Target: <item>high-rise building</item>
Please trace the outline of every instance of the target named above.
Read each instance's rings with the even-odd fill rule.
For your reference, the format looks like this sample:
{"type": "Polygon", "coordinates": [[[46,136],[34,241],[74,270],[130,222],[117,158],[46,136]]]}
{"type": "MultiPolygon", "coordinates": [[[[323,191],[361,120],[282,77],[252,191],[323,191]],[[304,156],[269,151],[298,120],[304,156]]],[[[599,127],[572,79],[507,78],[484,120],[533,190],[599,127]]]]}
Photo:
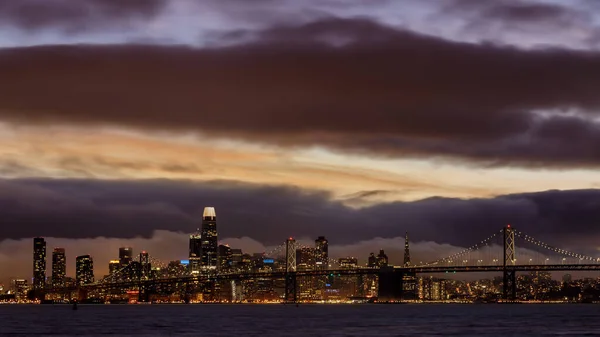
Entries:
{"type": "Polygon", "coordinates": [[[379,267],[384,267],[388,266],[388,258],[383,249],[382,248],[377,256],[377,263],[379,267]]]}
{"type": "Polygon", "coordinates": [[[232,250],[229,246],[225,245],[219,245],[218,248],[218,267],[220,271],[225,271],[229,269],[232,265],[232,250]]]}
{"type": "Polygon", "coordinates": [[[93,261],[92,257],[89,255],[84,255],[76,257],[76,283],[79,285],[83,285],[90,284],[94,282],[93,261]]]}
{"type": "Polygon", "coordinates": [[[44,238],[38,237],[34,238],[33,257],[33,289],[42,289],[45,287],[46,273],[46,242],[44,238]]]}
{"type": "Polygon", "coordinates": [[[133,260],[133,251],[131,247],[123,247],[119,248],[119,260],[122,268],[128,266],[133,260]]]}
{"type": "Polygon", "coordinates": [[[199,273],[201,268],[202,254],[202,248],[201,233],[199,228],[196,233],[190,235],[189,242],[189,268],[191,272],[195,274],[199,273]]]}
{"type": "Polygon", "coordinates": [[[373,268],[378,267],[377,262],[377,257],[371,252],[368,258],[368,267],[373,268]]]}
{"type": "Polygon", "coordinates": [[[356,258],[352,257],[346,257],[344,258],[339,258],[338,260],[338,264],[339,264],[341,269],[356,269],[358,266],[358,262],[356,258]]]}
{"type": "Polygon", "coordinates": [[[64,248],[54,248],[52,255],[52,286],[56,287],[57,286],[65,286],[66,268],[66,256],[64,248]]]}
{"type": "Polygon", "coordinates": [[[408,232],[406,232],[405,237],[405,242],[404,261],[404,265],[405,267],[410,266],[411,261],[410,257],[409,240],[408,236],[408,232]]]}
{"type": "Polygon", "coordinates": [[[114,275],[121,269],[121,265],[119,260],[112,260],[110,261],[109,262],[109,275],[114,275]]]}
{"type": "Polygon", "coordinates": [[[215,270],[217,267],[218,249],[217,226],[215,207],[205,207],[203,212],[201,234],[201,249],[202,257],[201,266],[203,270],[215,270]]]}
{"type": "Polygon", "coordinates": [[[140,254],[139,258],[140,268],[140,278],[145,280],[150,278],[151,270],[152,269],[148,252],[144,251],[143,250],[140,254]]]}
{"type": "Polygon", "coordinates": [[[315,241],[315,264],[317,270],[324,270],[328,269],[328,243],[327,239],[323,236],[319,236],[315,241]]]}
{"type": "Polygon", "coordinates": [[[234,267],[238,267],[242,262],[242,257],[243,253],[241,249],[231,249],[231,253],[232,265],[234,267]]]}
{"type": "Polygon", "coordinates": [[[308,247],[303,247],[296,250],[296,265],[297,271],[306,271],[315,269],[315,249],[308,247]]]}
{"type": "Polygon", "coordinates": [[[17,301],[18,300],[22,300],[26,298],[27,297],[27,293],[29,289],[27,280],[25,279],[13,279],[11,282],[11,287],[16,296],[17,301]]]}

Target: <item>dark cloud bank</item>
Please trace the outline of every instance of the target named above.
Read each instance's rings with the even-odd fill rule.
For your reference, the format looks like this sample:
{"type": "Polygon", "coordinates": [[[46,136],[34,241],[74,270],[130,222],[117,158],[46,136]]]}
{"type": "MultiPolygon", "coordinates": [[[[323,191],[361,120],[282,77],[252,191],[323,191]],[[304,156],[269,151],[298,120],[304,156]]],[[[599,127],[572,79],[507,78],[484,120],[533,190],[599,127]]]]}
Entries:
{"type": "Polygon", "coordinates": [[[600,126],[588,118],[596,116],[600,102],[600,53],[554,49],[527,51],[505,47],[452,42],[386,27],[367,20],[328,19],[299,26],[279,27],[260,32],[236,32],[223,37],[242,43],[229,48],[197,49],[179,46],[124,45],[90,46],[49,46],[0,50],[0,119],[27,124],[57,123],[125,126],[149,129],[197,131],[287,145],[321,144],[333,148],[386,156],[440,156],[467,159],[493,165],[520,165],[597,166],[600,161],[600,126]]]}
{"type": "Polygon", "coordinates": [[[139,20],[147,20],[159,15],[168,4],[168,0],[129,0],[123,1],[105,0],[0,0],[0,24],[12,26],[28,31],[35,32],[49,28],[58,29],[68,33],[82,32],[94,29],[103,29],[130,26],[139,20]]]}
{"type": "Polygon", "coordinates": [[[277,245],[291,235],[297,237],[314,237],[325,234],[334,245],[349,244],[378,237],[389,238],[401,236],[408,230],[415,241],[432,241],[459,246],[471,245],[499,230],[508,223],[526,233],[563,247],[577,243],[580,247],[595,248],[600,230],[600,190],[552,191],[501,196],[489,199],[471,199],[433,198],[411,202],[394,202],[357,209],[348,207],[332,199],[328,193],[281,186],[264,186],[230,182],[215,182],[197,183],[165,180],[127,181],[26,179],[28,180],[0,180],[1,239],[14,239],[47,236],[61,238],[88,238],[99,237],[120,238],[151,237],[155,230],[193,232],[199,225],[203,206],[216,206],[218,215],[220,237],[250,237],[268,245],[277,245]]]}

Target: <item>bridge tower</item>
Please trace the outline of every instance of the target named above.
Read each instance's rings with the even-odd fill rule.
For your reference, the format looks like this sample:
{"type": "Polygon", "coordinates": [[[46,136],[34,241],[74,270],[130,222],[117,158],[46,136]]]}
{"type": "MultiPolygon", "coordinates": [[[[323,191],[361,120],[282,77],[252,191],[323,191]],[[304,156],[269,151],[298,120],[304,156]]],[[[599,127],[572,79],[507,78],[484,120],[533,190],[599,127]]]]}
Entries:
{"type": "Polygon", "coordinates": [[[404,260],[404,266],[406,267],[410,266],[411,262],[410,253],[409,243],[408,232],[406,232],[405,237],[405,241],[404,260]]]}
{"type": "Polygon", "coordinates": [[[297,302],[296,283],[296,241],[290,237],[286,242],[286,261],[285,284],[285,295],[284,302],[297,302]]]}
{"type": "Polygon", "coordinates": [[[506,300],[516,300],[516,290],[517,286],[516,281],[516,272],[514,267],[516,262],[515,255],[515,233],[513,228],[509,224],[503,229],[504,237],[504,243],[503,248],[504,252],[503,267],[503,298],[506,300]]]}

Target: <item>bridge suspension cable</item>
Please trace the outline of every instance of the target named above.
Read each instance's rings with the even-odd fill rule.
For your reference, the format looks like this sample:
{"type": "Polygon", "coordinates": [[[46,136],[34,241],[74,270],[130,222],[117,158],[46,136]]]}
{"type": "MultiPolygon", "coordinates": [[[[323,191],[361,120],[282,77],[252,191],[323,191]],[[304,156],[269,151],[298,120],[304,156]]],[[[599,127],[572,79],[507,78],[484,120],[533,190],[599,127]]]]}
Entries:
{"type": "Polygon", "coordinates": [[[469,256],[470,253],[480,249],[480,248],[489,246],[490,242],[491,244],[495,238],[500,236],[503,232],[503,230],[499,230],[501,231],[497,232],[482,240],[478,243],[452,255],[430,262],[423,264],[419,265],[419,267],[430,266],[436,265],[442,263],[450,263],[465,256],[469,256]]]}
{"type": "Polygon", "coordinates": [[[541,248],[560,254],[564,256],[568,256],[573,258],[577,258],[581,260],[591,261],[595,262],[600,263],[600,258],[576,253],[563,249],[552,246],[542,241],[538,240],[533,237],[523,233],[524,232],[515,231],[515,234],[520,238],[524,240],[541,248]]]}

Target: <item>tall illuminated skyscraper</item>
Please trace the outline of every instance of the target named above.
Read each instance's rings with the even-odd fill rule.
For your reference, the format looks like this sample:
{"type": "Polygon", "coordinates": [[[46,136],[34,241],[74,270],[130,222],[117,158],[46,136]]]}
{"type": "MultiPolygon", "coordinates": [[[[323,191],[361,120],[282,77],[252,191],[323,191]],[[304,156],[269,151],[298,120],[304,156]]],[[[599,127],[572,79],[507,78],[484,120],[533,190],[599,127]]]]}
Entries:
{"type": "Polygon", "coordinates": [[[203,270],[213,270],[217,268],[218,241],[217,236],[217,231],[216,212],[214,207],[205,207],[203,213],[201,233],[201,251],[202,257],[201,266],[203,270]]]}
{"type": "Polygon", "coordinates": [[[76,257],[76,283],[79,285],[83,285],[90,284],[94,282],[93,260],[90,255],[85,255],[76,257]]]}
{"type": "Polygon", "coordinates": [[[44,238],[39,237],[34,239],[33,256],[33,289],[42,289],[45,287],[46,273],[46,242],[44,238]]]}
{"type": "Polygon", "coordinates": [[[315,264],[317,270],[324,270],[328,269],[328,241],[324,236],[320,236],[315,242],[315,264]]]}
{"type": "Polygon", "coordinates": [[[54,248],[52,255],[52,286],[65,286],[66,268],[66,256],[64,248],[54,248]]]}
{"type": "Polygon", "coordinates": [[[202,248],[201,233],[199,228],[196,233],[190,235],[189,244],[189,270],[194,274],[200,273],[200,269],[202,258],[202,248]]]}
{"type": "Polygon", "coordinates": [[[113,275],[117,273],[121,268],[121,265],[119,260],[111,260],[109,263],[109,275],[113,275]]]}
{"type": "Polygon", "coordinates": [[[130,264],[133,260],[133,251],[131,247],[123,247],[119,248],[119,259],[121,266],[121,267],[125,267],[130,264]]]}

